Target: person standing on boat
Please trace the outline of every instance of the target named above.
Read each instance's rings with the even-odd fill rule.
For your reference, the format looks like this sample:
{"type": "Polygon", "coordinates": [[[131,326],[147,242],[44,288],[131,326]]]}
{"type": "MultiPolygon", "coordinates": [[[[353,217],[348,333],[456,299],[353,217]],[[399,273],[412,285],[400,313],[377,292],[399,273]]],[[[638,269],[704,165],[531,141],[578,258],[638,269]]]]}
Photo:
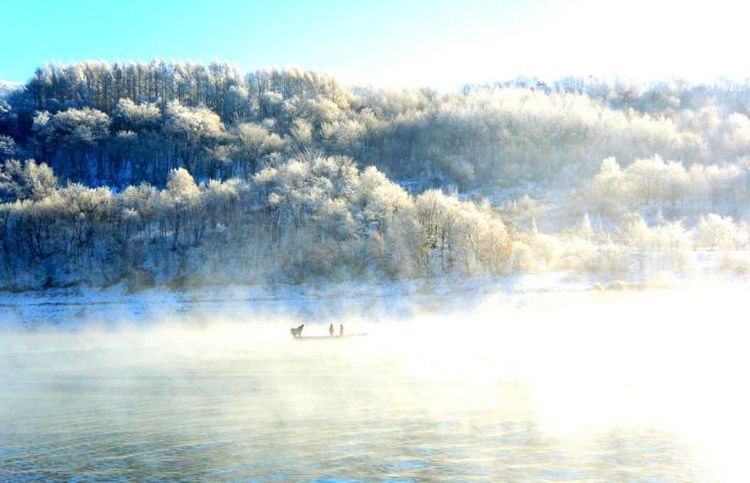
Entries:
{"type": "Polygon", "coordinates": [[[333,323],[330,323],[329,328],[329,335],[332,336],[334,335],[334,327],[333,323]]]}
{"type": "Polygon", "coordinates": [[[344,334],[344,328],[343,324],[340,324],[339,331],[339,336],[343,336],[344,334]]]}

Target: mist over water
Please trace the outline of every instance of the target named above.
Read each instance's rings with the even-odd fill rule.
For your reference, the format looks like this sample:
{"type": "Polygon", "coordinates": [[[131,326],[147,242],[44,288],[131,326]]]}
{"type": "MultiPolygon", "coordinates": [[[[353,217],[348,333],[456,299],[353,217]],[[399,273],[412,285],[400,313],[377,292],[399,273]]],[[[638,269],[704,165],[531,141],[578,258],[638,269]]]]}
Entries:
{"type": "MultiPolygon", "coordinates": [[[[747,328],[740,312],[747,284],[715,284],[668,289],[616,292],[540,292],[516,298],[489,294],[466,311],[420,310],[407,317],[338,317],[349,332],[370,332],[368,337],[334,340],[293,340],[287,331],[299,321],[292,317],[215,312],[113,325],[89,324],[74,328],[2,329],[0,351],[0,479],[89,477],[106,480],[119,478],[296,479],[364,479],[607,480],[647,479],[674,481],[741,480],[746,473],[741,447],[750,427],[746,411],[750,401],[745,380],[747,328]]],[[[304,328],[307,335],[326,333],[323,319],[304,328]]]]}

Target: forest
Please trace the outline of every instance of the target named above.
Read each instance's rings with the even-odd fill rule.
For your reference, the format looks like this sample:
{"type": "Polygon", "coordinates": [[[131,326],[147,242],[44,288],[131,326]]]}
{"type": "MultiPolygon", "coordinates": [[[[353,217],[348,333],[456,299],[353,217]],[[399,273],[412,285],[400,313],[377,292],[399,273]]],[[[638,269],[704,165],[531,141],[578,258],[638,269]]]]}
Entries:
{"type": "Polygon", "coordinates": [[[161,284],[177,287],[198,284],[256,283],[492,276],[545,271],[561,271],[605,278],[632,276],[657,271],[688,273],[709,253],[727,273],[750,273],[747,224],[750,184],[750,85],[721,81],[706,86],[677,81],[642,83],[570,77],[551,82],[528,77],[441,93],[430,89],[394,90],[342,85],[330,76],[296,69],[244,73],[227,63],[169,63],[156,60],[148,64],[91,62],[40,67],[25,85],[0,85],[0,289],[22,290],[83,284],[105,286],[123,282],[133,290],[161,284]]]}

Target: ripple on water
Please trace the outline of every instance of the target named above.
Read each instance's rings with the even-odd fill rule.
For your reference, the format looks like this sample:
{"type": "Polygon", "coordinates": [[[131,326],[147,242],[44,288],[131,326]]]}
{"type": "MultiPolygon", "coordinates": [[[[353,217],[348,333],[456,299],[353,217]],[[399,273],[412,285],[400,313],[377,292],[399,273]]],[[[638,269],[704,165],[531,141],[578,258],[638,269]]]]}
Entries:
{"type": "Polygon", "coordinates": [[[119,356],[115,362],[95,352],[12,355],[13,374],[0,370],[0,480],[49,479],[111,480],[174,479],[355,481],[362,480],[411,481],[455,480],[518,481],[615,480],[702,481],[706,479],[678,437],[655,428],[605,428],[582,439],[548,433],[535,412],[533,391],[523,384],[498,384],[495,378],[479,388],[453,380],[423,379],[378,356],[358,359],[356,350],[339,352],[281,353],[269,358],[268,351],[225,354],[119,356]]]}

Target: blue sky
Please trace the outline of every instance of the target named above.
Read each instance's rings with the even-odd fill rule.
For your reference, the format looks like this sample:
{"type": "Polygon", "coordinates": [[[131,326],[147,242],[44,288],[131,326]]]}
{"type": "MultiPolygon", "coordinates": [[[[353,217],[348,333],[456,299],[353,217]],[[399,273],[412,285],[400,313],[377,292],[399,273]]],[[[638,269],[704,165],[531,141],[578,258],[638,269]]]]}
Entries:
{"type": "Polygon", "coordinates": [[[569,74],[642,79],[681,77],[702,82],[722,76],[744,79],[750,75],[750,64],[744,60],[745,26],[748,10],[743,2],[615,1],[574,0],[566,1],[404,0],[356,1],[148,0],[108,1],[72,0],[3,0],[0,6],[4,19],[0,33],[0,79],[24,82],[38,65],[51,61],[100,60],[150,60],[156,57],[168,60],[228,60],[245,71],[274,66],[309,68],[329,73],[347,82],[391,86],[457,87],[464,83],[502,80],[521,75],[554,78],[569,74]]]}

